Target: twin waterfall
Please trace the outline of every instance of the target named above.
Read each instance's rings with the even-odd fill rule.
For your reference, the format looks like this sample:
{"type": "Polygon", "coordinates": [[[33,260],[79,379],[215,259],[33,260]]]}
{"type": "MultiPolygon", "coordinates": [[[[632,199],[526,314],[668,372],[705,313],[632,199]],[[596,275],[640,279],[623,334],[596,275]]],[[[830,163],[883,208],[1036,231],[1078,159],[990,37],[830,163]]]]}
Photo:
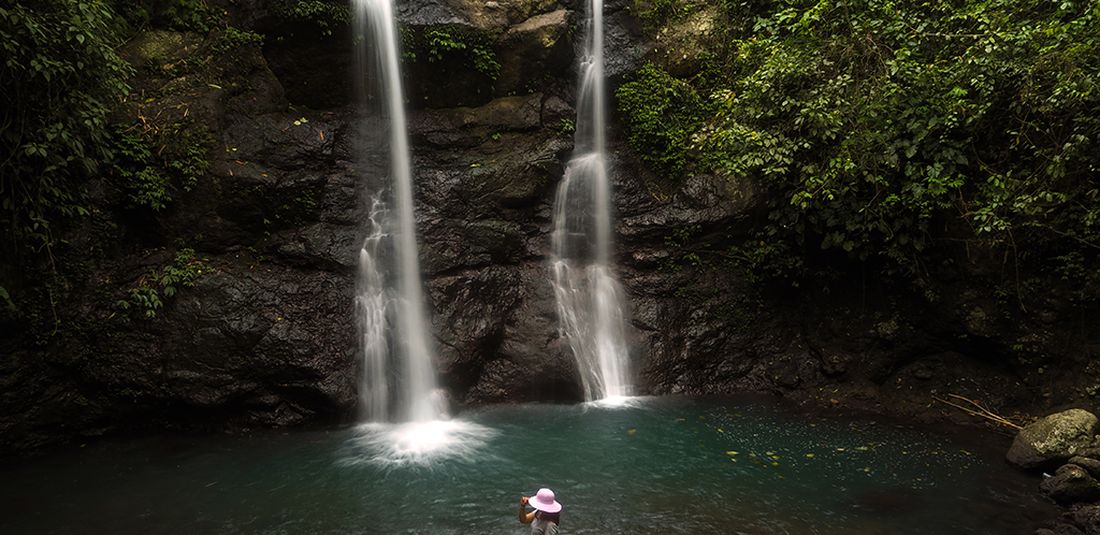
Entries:
{"type": "Polygon", "coordinates": [[[607,166],[603,7],[603,0],[590,0],[586,28],[585,52],[581,61],[574,154],[566,169],[555,200],[551,267],[561,326],[578,363],[587,400],[615,400],[631,395],[621,289],[613,274],[612,263],[610,187],[607,166]]]}
{"type": "MultiPolygon", "coordinates": [[[[423,290],[419,267],[413,201],[411,164],[399,63],[398,37],[392,0],[354,0],[358,80],[367,80],[368,68],[378,82],[389,129],[390,185],[387,199],[378,194],[370,200],[369,231],[360,252],[355,308],[364,371],[360,392],[363,419],[370,422],[429,422],[446,419],[446,406],[436,384],[430,328],[425,315],[423,290]]],[[[605,137],[606,115],[603,46],[602,0],[590,0],[585,53],[581,63],[575,154],[569,163],[555,200],[551,266],[561,328],[578,362],[587,400],[615,399],[631,395],[621,293],[612,271],[610,197],[605,137]]],[[[365,102],[367,94],[365,87],[359,91],[365,102]]]]}
{"type": "Polygon", "coordinates": [[[371,230],[360,252],[359,271],[355,304],[364,368],[360,394],[365,419],[369,421],[432,421],[444,416],[445,408],[437,391],[430,330],[424,312],[424,300],[419,266],[413,203],[411,163],[399,63],[398,36],[391,0],[354,0],[356,36],[363,41],[357,45],[357,75],[360,81],[366,79],[368,68],[375,68],[384,102],[383,110],[389,119],[389,137],[393,214],[385,209],[385,203],[378,197],[372,200],[370,224],[371,230]],[[387,244],[392,252],[394,266],[390,269],[380,264],[380,253],[387,244]],[[374,52],[373,59],[366,57],[366,49],[374,52]]]}

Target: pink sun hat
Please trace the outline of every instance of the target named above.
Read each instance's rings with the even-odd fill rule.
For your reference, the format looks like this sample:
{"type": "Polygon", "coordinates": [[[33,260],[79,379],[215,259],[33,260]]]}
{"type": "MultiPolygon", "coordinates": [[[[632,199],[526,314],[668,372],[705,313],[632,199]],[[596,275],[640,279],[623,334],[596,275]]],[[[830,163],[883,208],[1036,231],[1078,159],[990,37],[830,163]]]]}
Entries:
{"type": "Polygon", "coordinates": [[[537,510],[551,514],[560,512],[563,506],[555,500],[555,493],[551,490],[547,488],[542,488],[537,491],[536,495],[532,497],[528,500],[528,504],[537,510]]]}

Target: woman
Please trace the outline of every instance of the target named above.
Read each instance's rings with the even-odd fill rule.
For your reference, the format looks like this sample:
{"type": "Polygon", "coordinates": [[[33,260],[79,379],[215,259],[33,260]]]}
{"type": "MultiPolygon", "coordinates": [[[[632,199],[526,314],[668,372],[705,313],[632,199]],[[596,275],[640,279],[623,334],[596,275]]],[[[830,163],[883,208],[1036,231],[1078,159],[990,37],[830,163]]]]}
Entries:
{"type": "Polygon", "coordinates": [[[531,524],[531,535],[557,535],[560,521],[560,512],[563,506],[556,501],[554,492],[547,488],[540,488],[534,497],[521,496],[518,517],[520,522],[524,524],[531,524]],[[533,507],[535,511],[527,512],[526,505],[533,507]]]}

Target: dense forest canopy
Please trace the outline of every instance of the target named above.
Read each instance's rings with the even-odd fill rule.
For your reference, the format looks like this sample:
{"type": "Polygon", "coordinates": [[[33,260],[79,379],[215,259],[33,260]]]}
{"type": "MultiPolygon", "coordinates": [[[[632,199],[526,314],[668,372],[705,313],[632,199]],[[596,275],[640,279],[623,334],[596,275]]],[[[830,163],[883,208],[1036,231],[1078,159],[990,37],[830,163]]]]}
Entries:
{"type": "Polygon", "coordinates": [[[771,201],[767,224],[755,230],[755,239],[730,251],[756,270],[798,278],[805,273],[804,258],[818,249],[836,250],[918,281],[925,276],[931,249],[963,245],[1007,252],[1009,270],[1022,266],[1044,270],[1083,288],[1096,288],[1094,264],[1100,241],[1100,7],[1095,2],[991,0],[952,2],[825,0],[686,2],[662,0],[635,4],[662,42],[677,24],[705,20],[706,48],[695,50],[668,49],[675,60],[696,56],[687,68],[658,56],[617,92],[633,147],[670,182],[688,173],[716,173],[756,179],[771,201]]]}

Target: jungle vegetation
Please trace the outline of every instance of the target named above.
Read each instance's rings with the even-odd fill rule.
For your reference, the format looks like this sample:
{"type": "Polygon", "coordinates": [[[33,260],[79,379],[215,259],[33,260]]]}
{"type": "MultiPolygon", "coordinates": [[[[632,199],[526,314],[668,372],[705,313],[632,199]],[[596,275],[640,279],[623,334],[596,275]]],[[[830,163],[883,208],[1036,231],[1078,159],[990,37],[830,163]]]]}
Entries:
{"type": "Polygon", "coordinates": [[[1100,246],[1100,4],[1086,1],[1006,0],[923,1],[821,0],[724,0],[720,2],[640,0],[633,7],[645,19],[659,45],[681,25],[702,24],[707,34],[693,48],[680,43],[666,44],[672,62],[659,54],[617,92],[632,148],[668,183],[698,172],[750,178],[770,201],[766,222],[730,251],[754,271],[796,281],[807,275],[806,258],[829,251],[921,283],[946,250],[982,251],[1003,259],[1007,280],[1020,292],[1030,284],[1019,272],[1042,272],[1084,290],[1077,297],[1089,298],[1100,285],[1095,264],[1100,246]]]}

